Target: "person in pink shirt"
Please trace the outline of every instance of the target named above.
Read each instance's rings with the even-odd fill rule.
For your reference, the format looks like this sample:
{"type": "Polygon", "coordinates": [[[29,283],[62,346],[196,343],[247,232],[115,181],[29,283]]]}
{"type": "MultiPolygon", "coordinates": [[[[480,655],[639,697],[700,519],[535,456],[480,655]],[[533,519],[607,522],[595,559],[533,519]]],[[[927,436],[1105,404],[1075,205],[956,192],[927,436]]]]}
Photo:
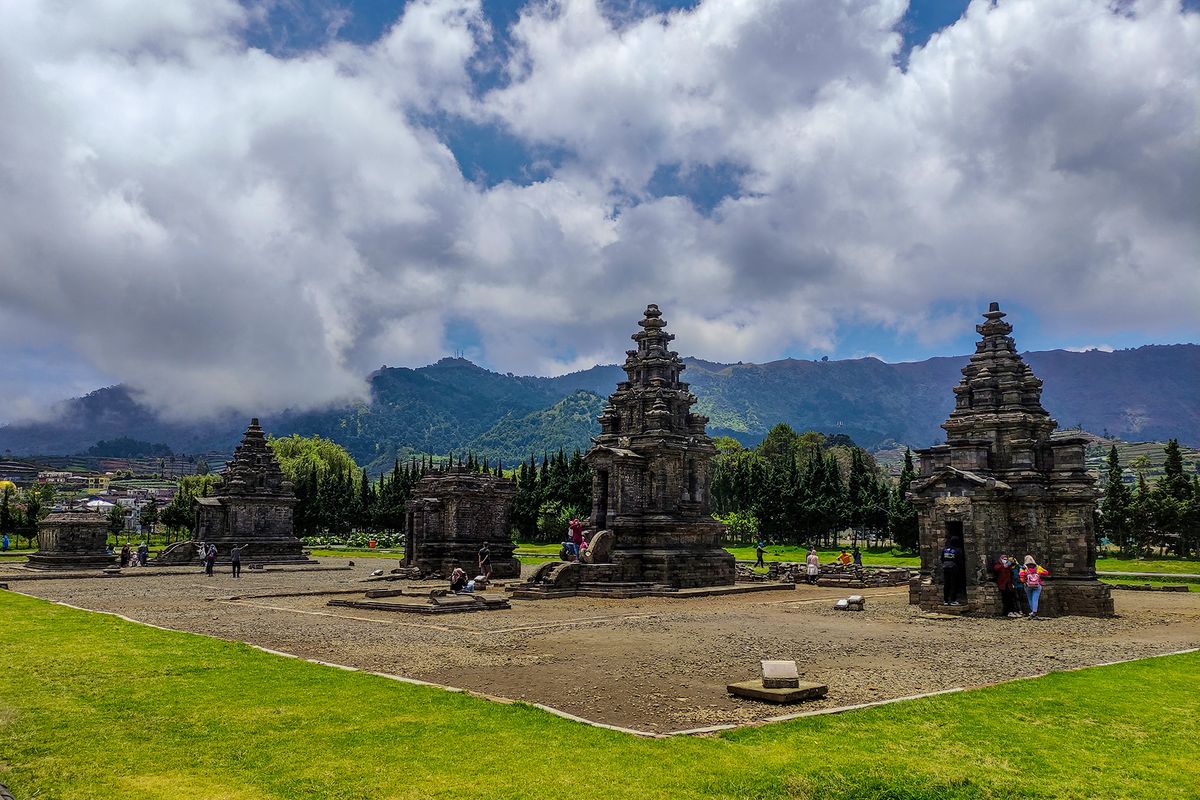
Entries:
{"type": "Polygon", "coordinates": [[[1024,566],[1019,573],[1019,578],[1025,589],[1030,608],[1029,619],[1037,619],[1039,602],[1041,591],[1044,584],[1044,579],[1049,575],[1049,571],[1038,565],[1032,555],[1027,555],[1024,560],[1024,566]]]}

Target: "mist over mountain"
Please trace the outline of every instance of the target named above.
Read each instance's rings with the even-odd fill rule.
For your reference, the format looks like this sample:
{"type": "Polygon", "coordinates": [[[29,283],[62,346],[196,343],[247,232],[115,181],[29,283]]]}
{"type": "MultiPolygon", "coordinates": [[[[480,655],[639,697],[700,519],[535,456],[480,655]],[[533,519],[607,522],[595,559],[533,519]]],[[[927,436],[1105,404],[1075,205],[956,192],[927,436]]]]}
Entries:
{"type": "MultiPolygon", "coordinates": [[[[359,463],[376,468],[415,453],[474,452],[510,463],[547,450],[587,448],[605,397],[625,375],[617,365],[605,365],[553,378],[498,374],[456,357],[419,368],[383,368],[369,376],[371,400],[366,404],[314,412],[259,414],[265,429],[276,435],[319,434],[345,445],[359,463]]],[[[723,364],[688,358],[685,376],[699,399],[698,410],[710,416],[709,432],[754,444],[778,421],[798,429],[847,434],[866,448],[898,443],[921,447],[944,439],[940,426],[952,408],[954,387],[967,356],[890,364],[871,358],[825,362],[789,359],[760,364],[723,364]]],[[[1022,354],[1045,384],[1042,402],[1063,427],[1077,426],[1129,440],[1159,440],[1174,437],[1189,445],[1200,444],[1200,344],[1146,346],[1113,352],[1042,351],[1022,354]]],[[[0,426],[0,451],[16,455],[82,453],[99,441],[126,436],[142,441],[165,444],[176,452],[228,451],[234,447],[254,409],[194,423],[164,421],[119,385],[62,403],[53,421],[0,426]]]]}

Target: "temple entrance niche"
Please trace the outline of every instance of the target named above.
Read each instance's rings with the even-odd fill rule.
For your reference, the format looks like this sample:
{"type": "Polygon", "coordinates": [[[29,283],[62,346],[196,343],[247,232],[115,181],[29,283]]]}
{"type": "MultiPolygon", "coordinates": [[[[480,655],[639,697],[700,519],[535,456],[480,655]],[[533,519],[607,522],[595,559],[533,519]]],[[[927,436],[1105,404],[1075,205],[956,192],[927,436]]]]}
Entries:
{"type": "Polygon", "coordinates": [[[1003,606],[989,571],[990,560],[1003,551],[1019,559],[1029,553],[1051,572],[1043,593],[1039,615],[1111,616],[1114,609],[1109,588],[1098,582],[1095,572],[1095,536],[1093,516],[1097,491],[1084,466],[1084,437],[1054,434],[1057,423],[1041,405],[1042,383],[1017,353],[1006,314],[993,302],[976,331],[982,335],[957,387],[955,407],[944,425],[947,443],[918,451],[920,470],[908,493],[918,512],[921,575],[910,585],[910,601],[928,610],[944,610],[941,552],[952,532],[962,534],[966,588],[965,604],[954,611],[1000,614],[1003,606]]]}

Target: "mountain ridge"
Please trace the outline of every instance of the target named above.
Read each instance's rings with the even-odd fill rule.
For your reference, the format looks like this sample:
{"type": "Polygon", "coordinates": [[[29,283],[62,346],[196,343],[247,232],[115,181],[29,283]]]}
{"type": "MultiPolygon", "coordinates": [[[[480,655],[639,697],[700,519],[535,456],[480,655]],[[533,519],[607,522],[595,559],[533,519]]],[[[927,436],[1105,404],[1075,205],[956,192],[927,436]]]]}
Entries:
{"type": "MultiPolygon", "coordinates": [[[[462,358],[445,358],[424,367],[382,367],[369,375],[370,402],[337,408],[258,414],[266,430],[276,434],[319,434],[344,444],[360,464],[378,465],[416,453],[444,453],[469,449],[508,461],[526,457],[529,451],[586,448],[597,427],[593,418],[624,373],[618,365],[599,365],[563,376],[517,376],[493,372],[462,358]]],[[[823,361],[784,359],[762,363],[726,364],[688,357],[685,375],[698,399],[697,410],[710,417],[709,432],[753,444],[776,422],[830,433],[844,433],[869,449],[896,443],[922,446],[943,440],[940,426],[952,408],[954,387],[969,356],[941,356],[915,362],[888,363],[872,357],[823,361]]],[[[1110,352],[1034,351],[1021,354],[1044,383],[1043,404],[1064,427],[1078,425],[1130,439],[1179,438],[1184,444],[1200,444],[1200,344],[1152,345],[1110,352]]],[[[0,451],[18,455],[78,453],[101,440],[127,436],[192,453],[232,449],[252,413],[230,413],[206,420],[176,422],[164,420],[118,384],[63,402],[57,420],[0,426],[0,451]]]]}

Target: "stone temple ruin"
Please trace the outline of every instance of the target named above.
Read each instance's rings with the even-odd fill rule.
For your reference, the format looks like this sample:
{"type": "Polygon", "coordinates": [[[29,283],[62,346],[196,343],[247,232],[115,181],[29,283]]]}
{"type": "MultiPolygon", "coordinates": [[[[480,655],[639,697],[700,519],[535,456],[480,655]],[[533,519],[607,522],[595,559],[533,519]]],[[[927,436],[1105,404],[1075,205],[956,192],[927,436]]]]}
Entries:
{"type": "Polygon", "coordinates": [[[1113,604],[1109,588],[1098,582],[1095,572],[1096,551],[1093,523],[1096,489],[1084,466],[1085,438],[1069,436],[1051,437],[1057,424],[1040,404],[1042,383],[1015,350],[1012,327],[994,302],[976,329],[982,335],[955,391],[957,405],[944,425],[948,442],[920,451],[920,473],[909,489],[918,514],[921,563],[921,575],[910,584],[910,601],[927,610],[943,610],[941,552],[949,538],[962,539],[966,569],[966,605],[954,609],[999,614],[1003,604],[987,567],[1000,551],[1021,558],[1030,553],[1051,573],[1041,598],[1040,615],[1112,615],[1113,604]]]}
{"type": "Polygon", "coordinates": [[[711,517],[709,503],[709,463],[717,451],[704,429],[708,418],[690,411],[696,399],[679,377],[685,366],[677,353],[668,349],[674,335],[667,333],[657,305],[649,305],[633,337],[638,349],[629,350],[623,367],[629,379],[618,384],[599,419],[602,431],[585,457],[594,472],[590,529],[597,532],[584,563],[554,563],[541,566],[528,585],[530,590],[557,594],[609,590],[634,594],[646,591],[732,585],[735,581],[735,558],[720,547],[724,526],[711,517]]]}
{"type": "Polygon", "coordinates": [[[197,544],[203,542],[216,545],[219,560],[228,561],[233,545],[248,545],[244,558],[253,563],[274,564],[316,563],[305,554],[293,528],[293,512],[297,501],[290,482],[285,479],[256,417],[251,422],[233,457],[222,474],[215,495],[197,498],[194,503],[195,519],[192,541],[171,545],[155,562],[161,564],[189,564],[197,561],[197,544]]]}
{"type": "Polygon", "coordinates": [[[455,567],[460,567],[472,576],[478,572],[477,554],[484,542],[489,544],[493,578],[520,577],[520,563],[513,555],[515,547],[511,539],[511,515],[515,486],[510,479],[471,471],[464,467],[453,468],[428,474],[417,483],[407,508],[405,565],[426,575],[437,574],[448,576],[455,567]]]}
{"type": "Polygon", "coordinates": [[[57,569],[80,570],[103,569],[113,566],[117,563],[117,557],[107,552],[108,524],[106,518],[97,513],[88,511],[69,511],[50,514],[38,524],[38,551],[28,557],[26,567],[34,569],[57,569]]]}

